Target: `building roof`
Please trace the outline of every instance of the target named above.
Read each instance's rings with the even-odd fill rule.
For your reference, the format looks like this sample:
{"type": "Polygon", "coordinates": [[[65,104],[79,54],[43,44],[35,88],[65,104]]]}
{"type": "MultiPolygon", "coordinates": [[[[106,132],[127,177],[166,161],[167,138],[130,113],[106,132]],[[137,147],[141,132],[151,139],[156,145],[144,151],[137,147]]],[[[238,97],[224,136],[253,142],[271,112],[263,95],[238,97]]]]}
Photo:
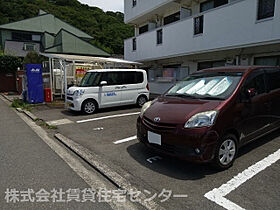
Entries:
{"type": "Polygon", "coordinates": [[[21,31],[34,32],[43,33],[46,31],[51,34],[56,34],[62,29],[64,29],[74,34],[78,37],[88,39],[93,39],[93,37],[78,29],[63,21],[51,14],[49,14],[41,10],[40,9],[39,16],[15,22],[2,25],[0,25],[0,29],[13,30],[21,31]]]}
{"type": "Polygon", "coordinates": [[[57,35],[53,36],[49,33],[45,32],[43,39],[43,44],[45,48],[44,52],[47,53],[58,53],[71,54],[84,55],[101,56],[108,57],[111,55],[96,47],[90,43],[78,37],[74,34],[70,33],[70,32],[63,29],[61,29],[58,33],[57,35]]]}
{"type": "Polygon", "coordinates": [[[140,65],[141,63],[130,61],[125,60],[121,59],[113,58],[95,57],[91,56],[83,56],[75,55],[63,54],[45,53],[39,53],[42,55],[49,58],[59,59],[67,61],[88,62],[93,62],[110,63],[116,63],[125,64],[136,65],[140,65]]]}

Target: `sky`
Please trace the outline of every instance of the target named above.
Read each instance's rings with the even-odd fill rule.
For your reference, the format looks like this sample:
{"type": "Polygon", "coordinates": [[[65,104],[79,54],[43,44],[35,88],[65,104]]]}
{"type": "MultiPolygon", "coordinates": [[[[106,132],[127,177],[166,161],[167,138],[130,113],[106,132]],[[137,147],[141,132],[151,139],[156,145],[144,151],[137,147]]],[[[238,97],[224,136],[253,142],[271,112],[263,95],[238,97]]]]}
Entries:
{"type": "Polygon", "coordinates": [[[95,6],[100,8],[104,10],[105,11],[117,11],[124,12],[124,0],[77,0],[84,4],[88,4],[90,6],[95,6]]]}

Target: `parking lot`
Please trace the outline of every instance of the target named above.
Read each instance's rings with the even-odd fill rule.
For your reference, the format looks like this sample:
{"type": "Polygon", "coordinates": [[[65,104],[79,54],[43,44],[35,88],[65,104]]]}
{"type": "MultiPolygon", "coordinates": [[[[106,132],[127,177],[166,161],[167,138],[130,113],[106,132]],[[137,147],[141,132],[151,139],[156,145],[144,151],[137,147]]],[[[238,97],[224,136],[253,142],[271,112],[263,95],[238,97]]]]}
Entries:
{"type": "Polygon", "coordinates": [[[240,154],[232,167],[225,171],[218,171],[206,164],[198,164],[190,163],[158,154],[148,149],[136,140],[136,121],[139,115],[140,109],[133,106],[100,110],[97,114],[91,115],[84,115],[63,109],[55,109],[42,106],[33,109],[33,113],[38,117],[53,125],[57,125],[57,131],[67,137],[98,155],[102,158],[103,163],[107,165],[143,192],[147,198],[151,198],[161,206],[167,209],[223,209],[222,207],[229,209],[243,208],[246,209],[279,209],[280,185],[279,181],[280,165],[278,161],[280,145],[280,137],[279,130],[248,145],[240,150],[240,154]],[[172,196],[163,203],[163,196],[160,196],[163,190],[172,191],[172,196]]]}

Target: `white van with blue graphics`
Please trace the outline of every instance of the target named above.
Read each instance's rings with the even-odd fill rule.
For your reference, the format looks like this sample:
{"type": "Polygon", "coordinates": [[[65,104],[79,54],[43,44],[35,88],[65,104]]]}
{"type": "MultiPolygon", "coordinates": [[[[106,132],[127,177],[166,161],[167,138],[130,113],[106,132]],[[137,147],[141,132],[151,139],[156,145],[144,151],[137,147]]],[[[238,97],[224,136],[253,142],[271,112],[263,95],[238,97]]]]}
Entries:
{"type": "Polygon", "coordinates": [[[147,78],[147,74],[145,70],[135,69],[103,69],[101,70],[91,70],[86,73],[81,82],[79,86],[72,87],[67,90],[67,101],[69,109],[76,111],[82,111],[87,114],[92,114],[96,112],[99,108],[103,108],[126,105],[132,104],[136,104],[140,107],[144,105],[149,99],[149,88],[147,78]]]}

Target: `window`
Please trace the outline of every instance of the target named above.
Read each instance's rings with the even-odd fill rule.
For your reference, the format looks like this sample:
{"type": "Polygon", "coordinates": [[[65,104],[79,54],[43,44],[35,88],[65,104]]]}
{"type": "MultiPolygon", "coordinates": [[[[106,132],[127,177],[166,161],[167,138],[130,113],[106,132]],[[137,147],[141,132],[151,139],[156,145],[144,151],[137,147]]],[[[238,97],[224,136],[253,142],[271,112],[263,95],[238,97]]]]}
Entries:
{"type": "Polygon", "coordinates": [[[267,18],[272,17],[274,16],[275,2],[275,0],[259,0],[258,8],[258,12],[257,19],[259,20],[267,18]]]}
{"type": "Polygon", "coordinates": [[[216,67],[225,66],[225,60],[220,60],[222,61],[213,61],[199,62],[198,64],[198,68],[196,69],[200,70],[210,68],[216,67]]]}
{"type": "Polygon", "coordinates": [[[25,33],[13,32],[12,33],[12,40],[19,41],[32,41],[32,34],[25,33]]]}
{"type": "Polygon", "coordinates": [[[107,85],[119,85],[123,84],[122,77],[122,72],[106,72],[104,73],[103,74],[101,82],[102,81],[106,81],[107,83],[107,85]]]}
{"type": "Polygon", "coordinates": [[[148,31],[148,25],[149,24],[145,25],[139,28],[139,34],[140,34],[144,33],[148,31]]]}
{"type": "Polygon", "coordinates": [[[266,72],[267,82],[269,90],[270,91],[277,89],[280,89],[280,69],[267,69],[266,72]]]}
{"type": "Polygon", "coordinates": [[[214,8],[214,1],[206,1],[208,2],[204,2],[200,4],[200,12],[203,12],[208,10],[214,8]]]}
{"type": "Polygon", "coordinates": [[[166,95],[174,96],[183,95],[190,95],[196,98],[203,98],[207,97],[207,99],[222,99],[220,100],[227,99],[234,92],[241,79],[241,75],[234,73],[226,72],[222,75],[216,72],[211,73],[195,74],[185,78],[184,80],[178,83],[169,90],[166,95]]]}
{"type": "Polygon", "coordinates": [[[164,25],[166,25],[174,22],[180,20],[180,12],[176,12],[178,13],[175,13],[164,18],[164,25]]]}
{"type": "Polygon", "coordinates": [[[83,78],[79,86],[82,87],[86,87],[97,86],[99,85],[102,74],[100,73],[86,73],[86,74],[83,78]]]}
{"type": "Polygon", "coordinates": [[[132,41],[132,47],[133,51],[136,51],[136,38],[133,38],[132,41]]]}
{"type": "Polygon", "coordinates": [[[35,51],[35,45],[33,44],[25,43],[24,46],[24,50],[27,51],[35,51]]]}
{"type": "Polygon", "coordinates": [[[39,35],[32,35],[32,40],[35,41],[41,41],[41,36],[39,35]]]}
{"type": "Polygon", "coordinates": [[[194,35],[201,34],[203,33],[203,18],[204,18],[203,16],[199,16],[199,17],[194,18],[194,35]]]}
{"type": "Polygon", "coordinates": [[[139,72],[123,72],[123,84],[135,84],[142,83],[144,80],[143,73],[139,72]]]}
{"type": "Polygon", "coordinates": [[[200,12],[203,12],[208,10],[214,8],[224,5],[228,3],[228,0],[209,0],[211,1],[207,1],[200,4],[200,12]]]}
{"type": "Polygon", "coordinates": [[[158,46],[160,44],[162,44],[163,40],[163,30],[161,29],[157,31],[157,42],[158,46]]]}
{"type": "Polygon", "coordinates": [[[243,89],[245,91],[244,94],[246,94],[246,91],[250,89],[255,89],[256,95],[259,95],[266,92],[266,90],[264,80],[264,73],[262,72],[258,72],[253,75],[249,77],[244,86],[243,89]]]}
{"type": "Polygon", "coordinates": [[[189,67],[183,67],[179,64],[177,65],[173,65],[163,66],[163,68],[161,69],[149,69],[148,73],[149,81],[150,82],[170,82],[179,81],[186,77],[189,73],[189,67]]]}
{"type": "Polygon", "coordinates": [[[266,57],[259,57],[254,59],[254,65],[269,66],[280,66],[280,56],[268,56],[266,57]]]}
{"type": "Polygon", "coordinates": [[[137,0],[132,0],[132,7],[135,7],[137,4],[137,0]]]}

